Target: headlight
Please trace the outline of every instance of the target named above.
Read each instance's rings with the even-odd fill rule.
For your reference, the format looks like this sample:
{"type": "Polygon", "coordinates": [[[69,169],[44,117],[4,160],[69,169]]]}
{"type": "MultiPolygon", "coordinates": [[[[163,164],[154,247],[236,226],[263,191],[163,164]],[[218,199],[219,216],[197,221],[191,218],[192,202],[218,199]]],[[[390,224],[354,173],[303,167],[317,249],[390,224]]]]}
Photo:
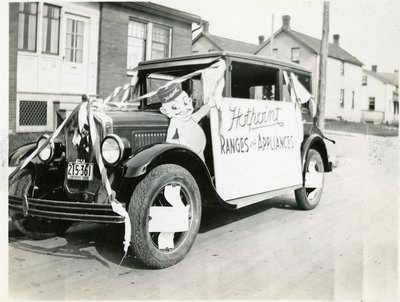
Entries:
{"type": "Polygon", "coordinates": [[[122,158],[124,153],[125,147],[123,142],[121,138],[118,136],[114,134],[109,134],[111,135],[106,136],[102,143],[101,149],[101,153],[102,157],[106,164],[111,165],[116,165],[122,158]]]}
{"type": "MultiPolygon", "coordinates": [[[[42,162],[47,163],[52,159],[54,152],[54,144],[50,144],[48,143],[46,147],[38,154],[39,158],[42,162]]],[[[47,135],[43,135],[38,141],[37,144],[37,148],[40,148],[45,142],[48,138],[48,136],[47,135]]]]}

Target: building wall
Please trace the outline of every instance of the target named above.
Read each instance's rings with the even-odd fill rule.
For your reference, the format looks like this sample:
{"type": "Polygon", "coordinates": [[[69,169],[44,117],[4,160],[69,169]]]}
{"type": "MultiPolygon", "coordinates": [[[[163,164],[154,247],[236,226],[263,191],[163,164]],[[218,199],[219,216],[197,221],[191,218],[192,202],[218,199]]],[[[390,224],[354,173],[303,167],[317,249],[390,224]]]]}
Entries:
{"type": "Polygon", "coordinates": [[[393,99],[393,93],[396,89],[396,87],[390,84],[386,84],[380,80],[369,74],[363,72],[363,75],[367,75],[367,85],[362,87],[362,106],[361,110],[368,111],[369,107],[369,98],[374,96],[375,100],[375,111],[382,113],[383,118],[383,122],[391,123],[397,118],[394,116],[393,99]]]}
{"type": "Polygon", "coordinates": [[[201,36],[192,46],[192,52],[195,53],[207,53],[211,51],[216,51],[220,50],[217,46],[212,43],[211,43],[209,39],[203,36],[201,36]]]}
{"type": "Polygon", "coordinates": [[[344,63],[344,75],[341,75],[341,61],[333,58],[328,58],[327,65],[326,103],[325,112],[326,118],[339,118],[351,121],[360,121],[361,117],[361,111],[363,107],[361,89],[362,68],[354,64],[344,63]],[[344,89],[344,106],[340,108],[340,97],[341,89],[344,89]],[[354,108],[352,108],[352,93],[354,90],[354,108]]]}
{"type": "Polygon", "coordinates": [[[9,6],[9,132],[16,132],[16,97],[17,75],[17,52],[18,38],[17,34],[18,24],[18,3],[10,3],[9,6]]]}
{"type": "MultiPolygon", "coordinates": [[[[32,52],[19,50],[14,52],[17,56],[17,86],[16,99],[13,103],[15,107],[9,109],[14,113],[16,132],[54,131],[55,109],[64,109],[67,113],[77,104],[81,102],[81,95],[86,93],[92,96],[96,96],[98,37],[100,11],[98,3],[73,3],[69,2],[61,3],[57,2],[53,3],[45,2],[60,7],[59,48],[59,54],[43,54],[42,49],[43,3],[39,3],[38,7],[37,24],[36,51],[32,52]],[[83,41],[83,63],[68,62],[65,58],[66,54],[66,33],[67,19],[81,20],[84,24],[83,41]],[[30,120],[38,119],[36,115],[40,115],[41,123],[30,125],[20,123],[28,115],[30,120]],[[28,102],[33,107],[25,107],[28,102]]],[[[10,39],[18,39],[18,14],[16,20],[16,25],[10,39]]],[[[13,121],[9,121],[11,126],[13,121]]]]}
{"type": "Polygon", "coordinates": [[[136,19],[168,26],[172,27],[172,41],[171,56],[189,55],[192,51],[192,41],[191,24],[170,19],[165,16],[161,16],[144,12],[117,4],[103,2],[101,5],[102,15],[100,25],[99,65],[98,78],[98,93],[100,97],[104,98],[112,92],[116,87],[129,82],[131,78],[127,73],[127,59],[128,27],[130,18],[136,19]]]}
{"type": "MultiPolygon", "coordinates": [[[[317,72],[316,65],[317,57],[315,53],[305,46],[286,34],[287,33],[282,32],[274,38],[273,43],[273,48],[278,48],[275,58],[288,61],[291,61],[291,48],[299,48],[300,56],[300,62],[299,64],[309,69],[313,74],[313,95],[316,96],[317,94],[317,72]]],[[[260,50],[257,54],[263,56],[270,57],[270,50],[271,46],[269,42],[267,45],[260,50]]]]}
{"type": "MultiPolygon", "coordinates": [[[[362,104],[361,87],[361,79],[362,67],[344,62],[345,70],[344,75],[341,75],[340,70],[341,61],[328,56],[327,63],[326,105],[325,113],[326,118],[340,118],[352,121],[360,121],[361,117],[362,104]],[[340,109],[340,90],[344,88],[344,107],[340,109]],[[352,93],[354,90],[354,108],[352,108],[352,93]]],[[[282,31],[274,38],[273,47],[278,49],[276,58],[284,60],[291,61],[291,49],[298,46],[300,53],[300,64],[310,70],[313,74],[313,95],[318,99],[319,55],[315,53],[282,31]]],[[[270,43],[269,43],[257,53],[259,55],[270,56],[270,43]]]]}

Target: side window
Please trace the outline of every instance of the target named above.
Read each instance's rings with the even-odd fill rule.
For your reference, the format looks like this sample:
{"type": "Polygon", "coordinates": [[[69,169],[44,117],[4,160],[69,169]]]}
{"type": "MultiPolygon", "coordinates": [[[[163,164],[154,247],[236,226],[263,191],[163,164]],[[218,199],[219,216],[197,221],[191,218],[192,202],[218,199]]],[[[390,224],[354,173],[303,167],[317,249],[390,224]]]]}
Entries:
{"type": "MultiPolygon", "coordinates": [[[[301,84],[312,94],[311,83],[311,78],[309,75],[294,73],[301,84]]],[[[290,94],[288,89],[288,85],[284,82],[282,86],[283,87],[282,91],[283,95],[282,99],[284,100],[282,101],[290,101],[290,94]]],[[[288,74],[289,73],[292,72],[287,70],[288,74]]]]}
{"type": "Polygon", "coordinates": [[[256,99],[263,100],[280,100],[279,95],[279,69],[265,66],[250,64],[239,62],[232,62],[232,73],[231,80],[232,78],[231,96],[234,98],[256,99]]]}

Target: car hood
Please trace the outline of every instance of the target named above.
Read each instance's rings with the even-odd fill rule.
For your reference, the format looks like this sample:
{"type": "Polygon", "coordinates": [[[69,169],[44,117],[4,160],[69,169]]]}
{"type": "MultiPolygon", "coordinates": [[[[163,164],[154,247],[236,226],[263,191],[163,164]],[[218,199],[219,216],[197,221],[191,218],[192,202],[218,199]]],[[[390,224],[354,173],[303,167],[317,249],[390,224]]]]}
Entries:
{"type": "Polygon", "coordinates": [[[113,122],[113,128],[125,128],[142,126],[146,127],[159,127],[164,128],[168,126],[169,118],[159,112],[155,111],[134,111],[106,111],[105,114],[111,118],[113,122]]]}

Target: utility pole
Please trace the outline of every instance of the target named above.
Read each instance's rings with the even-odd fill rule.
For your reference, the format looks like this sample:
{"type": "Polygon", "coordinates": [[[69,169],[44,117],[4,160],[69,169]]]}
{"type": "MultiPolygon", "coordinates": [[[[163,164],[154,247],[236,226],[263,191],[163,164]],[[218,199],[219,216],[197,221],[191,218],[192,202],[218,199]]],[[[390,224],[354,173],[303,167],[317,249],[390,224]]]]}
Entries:
{"type": "Polygon", "coordinates": [[[319,72],[318,93],[317,112],[319,113],[317,122],[318,126],[323,133],[325,132],[325,111],[326,89],[326,79],[328,48],[329,26],[329,2],[325,1],[323,4],[323,26],[321,43],[320,52],[320,60],[319,72]]]}

